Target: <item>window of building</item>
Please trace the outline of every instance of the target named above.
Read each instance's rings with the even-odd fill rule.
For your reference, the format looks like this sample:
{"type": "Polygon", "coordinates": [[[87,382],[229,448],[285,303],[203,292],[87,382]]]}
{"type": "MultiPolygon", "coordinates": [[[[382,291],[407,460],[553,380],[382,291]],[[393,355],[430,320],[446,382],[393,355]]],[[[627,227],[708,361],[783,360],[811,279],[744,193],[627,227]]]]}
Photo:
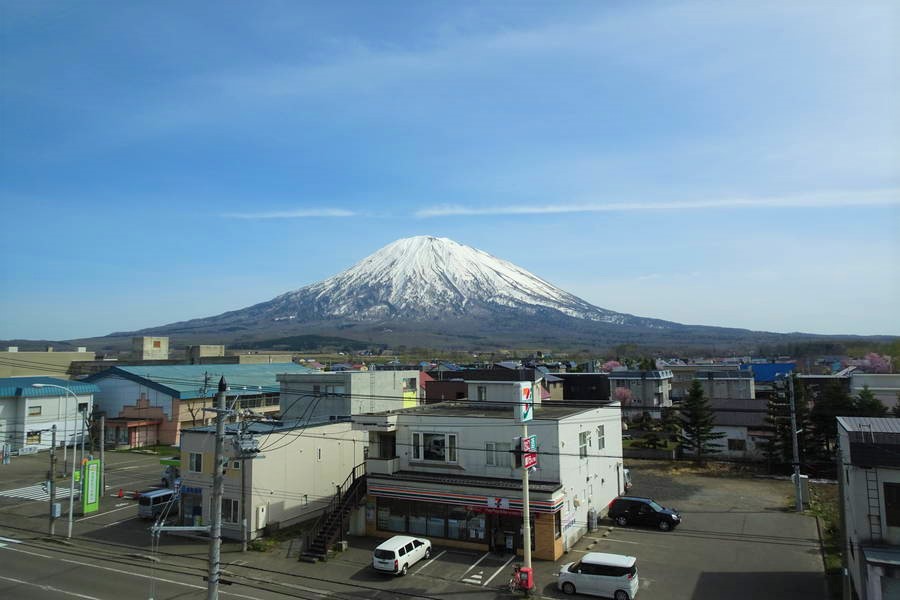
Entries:
{"type": "Polygon", "coordinates": [[[323,458],[323,448],[320,447],[316,449],[316,453],[317,461],[321,462],[323,458]]]}
{"type": "Polygon", "coordinates": [[[222,518],[223,522],[236,524],[240,521],[239,500],[236,499],[222,498],[222,518]]]}
{"type": "Polygon", "coordinates": [[[161,348],[161,341],[153,341],[152,346],[153,344],[153,348],[161,348]]]}
{"type": "Polygon", "coordinates": [[[30,445],[35,444],[40,444],[41,440],[41,431],[31,431],[26,434],[26,444],[30,445]]]}
{"type": "Polygon", "coordinates": [[[239,460],[235,460],[231,462],[231,468],[237,470],[241,469],[241,461],[239,460]]]}
{"type": "Polygon", "coordinates": [[[203,457],[202,453],[189,453],[189,465],[188,472],[201,473],[203,470],[203,457]]]}
{"type": "Polygon", "coordinates": [[[597,430],[598,450],[605,450],[605,425],[598,425],[597,430]]]}
{"type": "Polygon", "coordinates": [[[729,451],[746,451],[746,440],[742,439],[727,439],[729,451]]]}
{"type": "Polygon", "coordinates": [[[485,447],[486,453],[486,465],[500,467],[510,467],[510,456],[511,444],[507,443],[487,442],[485,447]]]}
{"type": "Polygon", "coordinates": [[[590,446],[590,432],[585,431],[579,433],[579,456],[583,458],[588,456],[588,449],[590,446]]]}
{"type": "Polygon", "coordinates": [[[29,406],[28,409],[28,416],[39,416],[41,415],[42,407],[39,405],[35,406],[29,406]]]}
{"type": "Polygon", "coordinates": [[[900,483],[891,483],[885,482],[883,485],[884,493],[885,513],[887,525],[893,527],[900,527],[900,483]]]}
{"type": "Polygon", "coordinates": [[[436,462],[457,463],[457,435],[449,433],[421,433],[417,432],[413,434],[413,459],[436,462]]]}
{"type": "Polygon", "coordinates": [[[88,403],[84,402],[85,403],[79,403],[78,406],[78,411],[82,413],[83,413],[87,412],[88,408],[88,403]]]}
{"type": "Polygon", "coordinates": [[[487,390],[486,386],[477,386],[477,400],[480,401],[486,401],[487,399],[487,390]]]}

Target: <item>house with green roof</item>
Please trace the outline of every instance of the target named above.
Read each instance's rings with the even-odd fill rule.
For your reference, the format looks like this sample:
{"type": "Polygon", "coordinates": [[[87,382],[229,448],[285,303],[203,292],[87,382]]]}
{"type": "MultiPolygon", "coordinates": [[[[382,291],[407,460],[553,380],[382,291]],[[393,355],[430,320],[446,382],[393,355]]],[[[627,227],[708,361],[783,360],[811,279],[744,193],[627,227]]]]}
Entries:
{"type": "Polygon", "coordinates": [[[280,374],[307,374],[315,371],[307,367],[291,363],[265,364],[155,365],[115,366],[84,379],[100,388],[95,398],[96,411],[106,416],[107,423],[106,432],[107,442],[124,447],[136,447],[159,444],[178,445],[181,428],[202,426],[211,423],[214,414],[203,410],[212,407],[220,378],[224,377],[229,387],[227,394],[228,407],[236,409],[246,409],[263,415],[279,412],[280,387],[276,377],[280,374]]]}

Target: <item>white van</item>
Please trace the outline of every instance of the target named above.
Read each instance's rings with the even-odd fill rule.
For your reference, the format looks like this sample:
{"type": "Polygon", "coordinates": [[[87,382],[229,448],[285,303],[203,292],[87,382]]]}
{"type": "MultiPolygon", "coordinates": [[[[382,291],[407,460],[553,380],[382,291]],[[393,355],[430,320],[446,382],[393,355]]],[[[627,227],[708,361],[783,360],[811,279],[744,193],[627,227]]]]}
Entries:
{"type": "Polygon", "coordinates": [[[157,517],[165,511],[170,515],[178,514],[178,505],[175,492],[171,489],[158,489],[151,491],[142,493],[138,501],[138,513],[139,517],[149,519],[157,517]]]}
{"type": "Polygon", "coordinates": [[[431,554],[431,542],[426,539],[398,535],[391,538],[379,545],[373,552],[373,568],[379,571],[402,575],[406,574],[409,568],[420,560],[429,558],[431,554]]]}
{"type": "Polygon", "coordinates": [[[581,593],[611,598],[617,600],[630,600],[634,598],[638,590],[639,583],[635,557],[604,553],[592,552],[584,555],[580,561],[566,564],[560,568],[557,587],[567,594],[581,593]]]}

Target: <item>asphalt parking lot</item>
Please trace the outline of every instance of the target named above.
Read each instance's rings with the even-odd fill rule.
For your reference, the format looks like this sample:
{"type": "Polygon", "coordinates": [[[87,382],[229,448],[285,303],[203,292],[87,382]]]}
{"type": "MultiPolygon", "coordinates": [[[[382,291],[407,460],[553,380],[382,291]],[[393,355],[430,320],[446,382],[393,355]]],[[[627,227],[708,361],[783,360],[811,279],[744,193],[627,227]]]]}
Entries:
{"type": "MultiPolygon", "coordinates": [[[[789,482],[766,479],[713,476],[688,469],[672,469],[670,464],[630,462],[634,484],[631,494],[651,497],[682,512],[683,523],[672,532],[614,526],[607,521],[597,530],[586,535],[557,562],[534,561],[538,595],[548,598],[566,598],[555,586],[559,567],[591,550],[636,556],[640,581],[639,600],[754,600],[762,597],[819,600],[825,596],[824,577],[815,518],[790,512],[792,488],[789,482]]],[[[240,552],[232,542],[223,548],[225,562],[246,569],[267,569],[306,578],[301,581],[344,582],[374,589],[431,597],[508,598],[507,583],[516,557],[443,547],[436,538],[431,558],[415,565],[407,577],[394,577],[375,572],[371,567],[371,552],[382,540],[376,538],[351,537],[349,549],[325,563],[310,564],[297,562],[296,550],[288,540],[267,552],[240,552]]],[[[140,489],[159,482],[159,457],[116,453],[109,462],[109,489],[100,513],[75,518],[75,536],[95,542],[146,547],[150,541],[147,523],[137,517],[135,502],[116,498],[117,488],[140,489]]],[[[18,530],[46,531],[46,501],[0,496],[0,522],[18,530]]],[[[39,484],[45,462],[31,457],[4,471],[0,492],[39,484]]],[[[174,561],[204,559],[205,541],[168,537],[161,542],[174,561]]],[[[57,532],[65,531],[65,520],[57,524],[57,532]]]]}

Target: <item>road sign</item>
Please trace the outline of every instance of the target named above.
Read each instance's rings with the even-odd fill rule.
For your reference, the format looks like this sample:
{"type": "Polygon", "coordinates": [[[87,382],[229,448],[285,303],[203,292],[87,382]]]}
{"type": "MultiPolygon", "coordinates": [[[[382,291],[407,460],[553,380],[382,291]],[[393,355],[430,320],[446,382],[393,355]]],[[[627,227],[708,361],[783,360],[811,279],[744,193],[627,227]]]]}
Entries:
{"type": "Polygon", "coordinates": [[[531,434],[530,436],[521,438],[522,464],[522,468],[527,469],[534,468],[537,464],[538,460],[536,436],[531,434]]]}
{"type": "Polygon", "coordinates": [[[86,461],[84,466],[85,474],[83,483],[82,494],[83,513],[86,514],[99,511],[100,495],[100,461],[95,459],[86,461]]]}

